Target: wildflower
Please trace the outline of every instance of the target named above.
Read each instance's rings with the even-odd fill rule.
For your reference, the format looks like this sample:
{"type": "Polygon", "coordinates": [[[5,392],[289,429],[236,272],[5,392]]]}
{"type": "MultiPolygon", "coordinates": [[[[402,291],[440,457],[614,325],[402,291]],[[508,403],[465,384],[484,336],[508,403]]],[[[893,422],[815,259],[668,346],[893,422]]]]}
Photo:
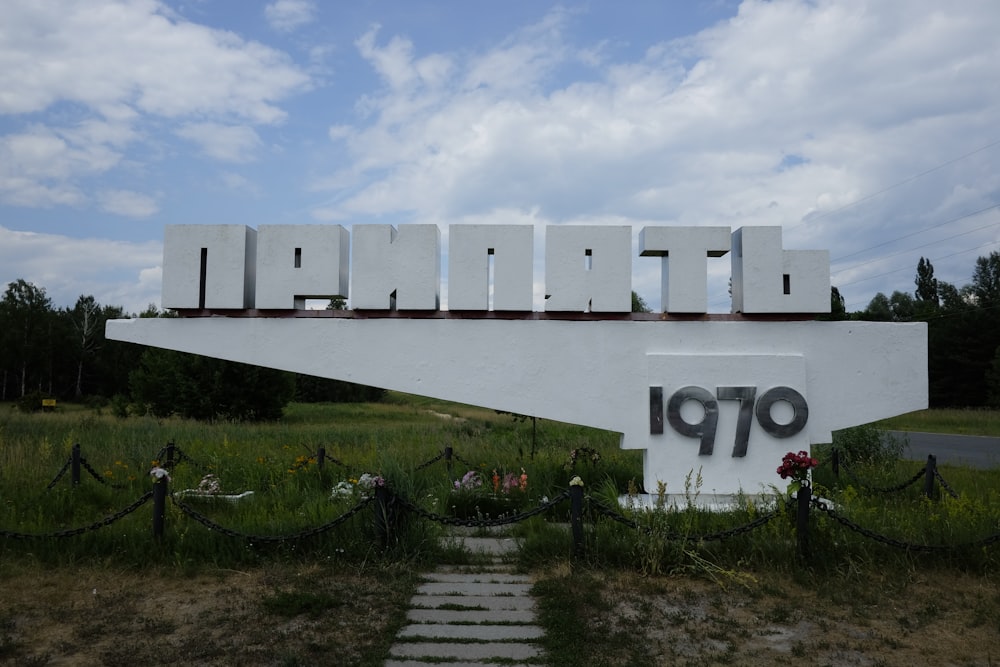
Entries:
{"type": "Polygon", "coordinates": [[[522,468],[521,473],[519,487],[522,492],[526,492],[528,483],[528,477],[526,472],[524,468],[522,468]]]}
{"type": "Polygon", "coordinates": [[[336,499],[336,498],[349,497],[353,495],[355,490],[355,484],[350,481],[340,481],[332,488],[331,498],[336,499]]]}
{"type": "Polygon", "coordinates": [[[469,470],[461,479],[454,482],[454,486],[455,490],[464,491],[471,491],[481,487],[482,485],[482,480],[477,471],[473,470],[469,470]]]}
{"type": "Polygon", "coordinates": [[[492,474],[492,482],[494,494],[495,494],[499,491],[500,479],[496,469],[493,469],[492,474]]]}
{"type": "Polygon", "coordinates": [[[584,482],[580,476],[574,476],[571,480],[569,484],[571,486],[577,486],[584,487],[584,482]]]}
{"type": "Polygon", "coordinates": [[[170,481],[170,477],[168,471],[158,466],[156,466],[151,469],[149,474],[154,477],[158,481],[165,479],[168,483],[170,481]]]}

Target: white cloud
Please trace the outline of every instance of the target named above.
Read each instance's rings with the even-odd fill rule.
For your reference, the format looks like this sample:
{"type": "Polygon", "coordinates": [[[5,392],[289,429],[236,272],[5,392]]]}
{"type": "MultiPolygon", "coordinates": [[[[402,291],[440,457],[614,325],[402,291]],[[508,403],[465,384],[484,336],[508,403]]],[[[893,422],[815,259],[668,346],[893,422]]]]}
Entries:
{"type": "Polygon", "coordinates": [[[945,9],[929,1],[743,2],[737,16],[687,39],[652,46],[640,62],[615,62],[609,49],[595,62],[592,46],[568,43],[563,27],[572,17],[557,13],[481,53],[415,55],[415,45],[399,35],[378,40],[374,28],[356,42],[359,51],[385,83],[385,89],[360,101],[358,122],[351,128],[339,121],[328,134],[347,148],[353,163],[327,178],[316,177],[314,187],[329,187],[331,199],[318,214],[326,220],[396,216],[411,221],[454,220],[495,209],[540,210],[541,217],[556,223],[606,218],[679,224],[783,225],[788,247],[830,249],[833,258],[896,234],[900,217],[926,227],[956,206],[940,206],[959,186],[975,189],[965,199],[997,197],[997,183],[968,173],[990,167],[985,153],[914,185],[837,214],[838,208],[993,140],[999,111],[1000,7],[985,1],[960,2],[945,9]],[[591,79],[560,83],[553,73],[582,62],[598,65],[591,79]],[[447,63],[448,67],[420,67],[427,62],[447,63]]]}
{"type": "Polygon", "coordinates": [[[257,123],[281,122],[286,114],[274,102],[308,85],[308,77],[284,54],[263,45],[241,39],[234,34],[175,19],[162,4],[153,0],[37,3],[31,0],[13,0],[0,4],[0,114],[39,112],[62,100],[78,103],[112,118],[123,108],[171,118],[192,114],[230,114],[257,123]]]}
{"type": "Polygon", "coordinates": [[[261,144],[260,138],[253,128],[245,125],[237,126],[229,126],[217,123],[204,122],[206,123],[188,123],[181,126],[177,131],[177,135],[196,143],[207,156],[226,162],[247,162],[254,159],[254,154],[261,144]]]}
{"type": "MultiPolygon", "coordinates": [[[[125,162],[139,168],[171,151],[163,143],[163,136],[181,122],[178,134],[196,142],[208,157],[241,163],[250,159],[261,142],[252,126],[281,124],[287,115],[278,102],[311,86],[309,76],[284,53],[225,31],[180,20],[167,6],[155,0],[95,0],[85,3],[12,0],[0,4],[0,117],[7,116],[16,129],[0,137],[0,203],[30,207],[69,205],[81,207],[97,199],[106,206],[106,196],[87,191],[92,185],[84,180],[120,167],[125,162]],[[18,127],[14,123],[31,118],[31,124],[18,127]]],[[[134,212],[152,211],[149,200],[140,205],[134,197],[127,206],[134,212]]]]}
{"type": "Polygon", "coordinates": [[[302,26],[311,22],[314,18],[316,9],[314,2],[307,0],[278,0],[265,6],[265,17],[273,28],[281,32],[291,32],[302,26]]]}
{"type": "Polygon", "coordinates": [[[120,305],[130,312],[140,312],[150,303],[160,303],[160,289],[159,272],[162,259],[162,246],[160,242],[133,243],[100,239],[76,239],[60,235],[14,231],[0,226],[0,286],[21,278],[45,289],[56,307],[72,306],[78,296],[92,294],[103,305],[120,305]]]}
{"type": "Polygon", "coordinates": [[[159,210],[159,206],[155,198],[145,194],[128,190],[106,190],[99,193],[99,199],[102,209],[108,212],[132,218],[144,218],[156,214],[159,210]]]}
{"type": "Polygon", "coordinates": [[[93,136],[100,123],[89,127],[67,130],[51,129],[40,125],[32,126],[25,132],[0,136],[0,202],[21,206],[83,205],[87,198],[72,182],[79,177],[105,172],[119,162],[121,154],[105,141],[93,136]]]}

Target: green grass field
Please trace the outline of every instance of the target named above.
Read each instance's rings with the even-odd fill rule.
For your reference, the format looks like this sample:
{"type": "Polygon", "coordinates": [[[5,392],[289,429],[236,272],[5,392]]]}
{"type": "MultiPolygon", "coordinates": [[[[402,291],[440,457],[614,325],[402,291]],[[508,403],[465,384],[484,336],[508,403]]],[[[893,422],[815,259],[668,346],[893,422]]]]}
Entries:
{"type": "Polygon", "coordinates": [[[882,421],[878,425],[887,430],[895,430],[1000,437],[1000,411],[981,409],[929,409],[882,421]]]}
{"type": "MultiPolygon", "coordinates": [[[[249,540],[210,530],[168,502],[164,536],[153,539],[149,504],[103,528],[70,537],[15,539],[10,534],[50,535],[112,516],[153,487],[148,471],[162,447],[172,441],[189,459],[171,469],[171,489],[196,488],[208,472],[218,477],[224,493],[255,492],[247,501],[190,500],[203,516],[235,533],[281,538],[325,524],[353,507],[364,497],[356,482],[364,474],[381,475],[395,491],[435,514],[492,517],[529,508],[565,489],[572,474],[584,476],[589,494],[609,506],[641,478],[641,453],[617,449],[618,434],[540,420],[535,424],[493,411],[394,393],[385,404],[291,405],[282,422],[254,425],[116,416],[65,404],[54,413],[24,414],[0,403],[0,532],[0,635],[0,664],[174,664],[194,661],[207,665],[380,665],[422,568],[464,557],[447,547],[446,526],[411,517],[396,524],[390,544],[384,546],[369,507],[330,531],[304,539],[249,540]],[[65,476],[47,490],[76,443],[103,484],[85,472],[77,488],[65,476]],[[456,492],[454,482],[472,470],[486,487],[456,492]],[[450,471],[441,456],[447,446],[456,454],[450,471]],[[314,456],[321,446],[329,459],[321,471],[314,456]],[[571,450],[588,452],[571,466],[571,450]],[[516,485],[501,491],[508,474],[516,485]]],[[[836,477],[824,466],[813,475],[817,491],[835,502],[838,514],[891,541],[882,543],[813,511],[807,558],[798,547],[794,517],[778,488],[769,506],[746,505],[726,514],[689,509],[663,514],[628,514],[643,531],[587,514],[584,555],[575,559],[564,526],[568,507],[511,528],[521,544],[518,565],[534,575],[551,665],[684,664],[853,664],[921,664],[919,656],[936,656],[962,666],[1000,662],[1000,590],[997,583],[998,543],[977,544],[1000,527],[1000,470],[980,471],[948,466],[940,470],[959,497],[940,491],[929,500],[918,483],[891,495],[869,493],[865,487],[890,487],[915,475],[920,465],[884,456],[874,429],[838,434],[842,447],[858,456],[850,465],[859,478],[836,477]],[[777,516],[761,527],[723,540],[679,540],[669,536],[711,534],[744,524],[777,507],[777,516]],[[774,634],[794,637],[778,652],[758,642],[774,634]],[[950,547],[926,552],[896,547],[890,542],[950,547]]],[[[886,429],[933,430],[925,422],[963,433],[992,434],[996,413],[926,411],[887,422],[886,429]]]]}

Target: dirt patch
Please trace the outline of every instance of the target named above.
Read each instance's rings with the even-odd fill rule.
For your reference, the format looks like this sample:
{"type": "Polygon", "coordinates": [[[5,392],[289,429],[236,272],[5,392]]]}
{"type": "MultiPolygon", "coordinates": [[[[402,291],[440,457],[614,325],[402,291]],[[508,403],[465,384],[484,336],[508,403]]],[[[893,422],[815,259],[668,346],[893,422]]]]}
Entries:
{"type": "Polygon", "coordinates": [[[682,578],[647,578],[617,574],[605,584],[602,595],[607,606],[591,620],[597,630],[621,637],[631,635],[646,645],[658,664],[671,666],[732,664],[750,667],[778,665],[887,665],[986,666],[1000,663],[1000,589],[995,578],[956,574],[936,574],[883,588],[855,581],[815,588],[786,581],[760,581],[754,586],[722,586],[713,582],[682,578]]]}
{"type": "Polygon", "coordinates": [[[53,666],[197,664],[211,666],[238,665],[311,664],[367,665],[372,654],[380,655],[393,635],[412,587],[412,575],[373,570],[369,573],[332,572],[318,567],[269,567],[246,571],[219,571],[187,577],[169,573],[110,572],[93,568],[23,569],[0,576],[0,664],[53,666]],[[278,598],[280,606],[267,603],[278,598]]]}

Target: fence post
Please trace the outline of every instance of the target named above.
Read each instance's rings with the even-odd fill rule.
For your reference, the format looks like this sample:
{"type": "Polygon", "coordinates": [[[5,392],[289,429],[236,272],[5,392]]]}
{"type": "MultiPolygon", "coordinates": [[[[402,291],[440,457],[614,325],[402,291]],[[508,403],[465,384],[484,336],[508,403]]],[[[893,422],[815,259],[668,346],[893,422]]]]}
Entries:
{"type": "Polygon", "coordinates": [[[325,464],[325,459],[326,451],[324,447],[319,447],[317,454],[317,466],[320,471],[324,470],[325,464]]]}
{"type": "Polygon", "coordinates": [[[171,441],[167,443],[165,460],[161,466],[165,469],[169,469],[173,467],[175,463],[174,461],[175,451],[175,443],[171,441]]]}
{"type": "Polygon", "coordinates": [[[929,454],[927,460],[924,488],[925,496],[929,499],[933,499],[935,490],[936,462],[936,456],[932,454],[929,454]]]}
{"type": "Polygon", "coordinates": [[[583,484],[579,477],[575,477],[570,486],[570,506],[571,515],[570,519],[573,542],[573,556],[578,557],[582,556],[584,552],[583,519],[583,484]],[[580,484],[574,484],[577,480],[580,484]]]}
{"type": "Polygon", "coordinates": [[[451,480],[452,478],[453,447],[450,446],[444,446],[444,458],[446,462],[448,476],[451,480]]]}
{"type": "Polygon", "coordinates": [[[835,477],[839,478],[840,461],[839,452],[838,448],[834,447],[831,451],[831,465],[833,473],[835,477]]]}
{"type": "Polygon", "coordinates": [[[797,497],[796,531],[799,556],[806,560],[809,556],[809,549],[808,530],[809,510],[811,502],[811,486],[807,484],[802,484],[796,493],[797,497]]]}
{"type": "Polygon", "coordinates": [[[390,539],[390,522],[389,511],[390,497],[388,489],[384,486],[376,486],[374,498],[374,515],[373,519],[375,532],[379,539],[383,549],[387,549],[390,539]]]}
{"type": "Polygon", "coordinates": [[[71,476],[72,484],[75,486],[79,485],[81,474],[81,456],[80,443],[75,443],[72,448],[71,459],[71,476]]]}
{"type": "Polygon", "coordinates": [[[156,478],[153,488],[153,521],[152,528],[154,538],[158,540],[162,538],[164,532],[166,499],[169,480],[169,476],[163,475],[156,478]]]}

